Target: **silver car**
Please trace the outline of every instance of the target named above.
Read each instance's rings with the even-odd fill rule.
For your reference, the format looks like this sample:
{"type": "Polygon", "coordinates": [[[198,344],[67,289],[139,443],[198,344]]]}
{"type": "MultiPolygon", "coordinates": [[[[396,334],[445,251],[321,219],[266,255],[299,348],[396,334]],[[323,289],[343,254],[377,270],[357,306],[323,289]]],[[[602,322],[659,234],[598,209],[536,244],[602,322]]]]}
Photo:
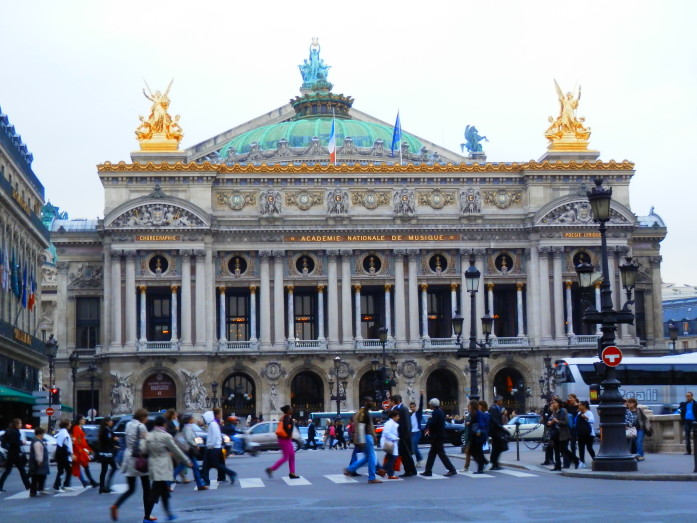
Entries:
{"type": "MultiPolygon", "coordinates": [[[[253,443],[258,444],[257,450],[279,450],[278,439],[275,433],[278,426],[278,421],[264,421],[257,424],[246,430],[243,435],[246,444],[253,443]]],[[[292,438],[295,443],[295,450],[297,451],[304,447],[304,441],[296,425],[293,430],[293,434],[292,438]]]]}
{"type": "Polygon", "coordinates": [[[507,431],[512,439],[515,438],[516,432],[516,427],[518,424],[519,435],[521,440],[542,440],[544,435],[544,426],[541,422],[542,419],[540,415],[534,414],[525,414],[513,417],[504,427],[507,431]]]}
{"type": "MultiPolygon", "coordinates": [[[[29,457],[30,447],[30,442],[35,436],[34,429],[22,428],[20,432],[22,440],[22,451],[27,458],[29,457]]],[[[52,462],[55,460],[56,444],[56,439],[48,434],[44,434],[44,441],[47,446],[49,457],[49,461],[52,462]]],[[[0,432],[0,439],[5,434],[4,430],[0,432]]]]}

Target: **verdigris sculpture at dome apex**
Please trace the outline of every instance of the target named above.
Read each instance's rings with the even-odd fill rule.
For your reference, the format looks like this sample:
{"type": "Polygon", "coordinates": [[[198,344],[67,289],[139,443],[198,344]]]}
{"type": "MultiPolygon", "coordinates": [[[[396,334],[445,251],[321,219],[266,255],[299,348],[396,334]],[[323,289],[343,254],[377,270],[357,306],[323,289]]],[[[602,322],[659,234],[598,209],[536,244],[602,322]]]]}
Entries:
{"type": "Polygon", "coordinates": [[[302,89],[310,89],[319,81],[326,82],[328,70],[331,66],[325,64],[323,60],[320,57],[320,47],[317,37],[313,37],[309,50],[309,59],[305,59],[303,64],[298,66],[303,79],[302,89]]]}

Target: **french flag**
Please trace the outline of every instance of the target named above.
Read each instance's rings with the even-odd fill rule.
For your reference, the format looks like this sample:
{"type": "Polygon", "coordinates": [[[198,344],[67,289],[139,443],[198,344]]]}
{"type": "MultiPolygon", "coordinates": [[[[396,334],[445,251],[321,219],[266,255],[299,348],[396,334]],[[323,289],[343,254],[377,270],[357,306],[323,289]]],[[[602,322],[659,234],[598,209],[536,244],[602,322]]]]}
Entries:
{"type": "Polygon", "coordinates": [[[330,160],[331,163],[336,164],[336,150],[335,127],[335,120],[333,117],[332,122],[331,130],[328,143],[328,148],[330,160]]]}

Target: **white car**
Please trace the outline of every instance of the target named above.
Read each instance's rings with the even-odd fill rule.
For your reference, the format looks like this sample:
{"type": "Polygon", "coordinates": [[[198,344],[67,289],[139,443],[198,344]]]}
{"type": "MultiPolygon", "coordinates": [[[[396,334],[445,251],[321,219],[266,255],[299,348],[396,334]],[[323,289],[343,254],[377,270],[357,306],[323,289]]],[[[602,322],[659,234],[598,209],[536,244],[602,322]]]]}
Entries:
{"type": "MultiPolygon", "coordinates": [[[[22,450],[28,460],[29,454],[29,448],[31,440],[35,437],[34,429],[22,428],[20,431],[23,443],[22,444],[22,450]]],[[[44,436],[44,441],[46,442],[49,455],[49,461],[52,462],[55,460],[56,444],[56,438],[45,433],[44,436]]],[[[0,431],[0,438],[4,435],[5,431],[0,431]]]]}
{"type": "MultiPolygon", "coordinates": [[[[267,421],[258,423],[244,432],[243,436],[247,445],[254,443],[258,444],[257,450],[279,450],[278,439],[275,432],[278,425],[278,421],[267,421]]],[[[295,451],[300,450],[304,445],[304,441],[299,431],[297,426],[294,426],[292,439],[295,441],[295,451]]]]}
{"type": "Polygon", "coordinates": [[[544,435],[544,426],[541,422],[542,418],[539,414],[524,414],[513,417],[504,427],[509,434],[510,438],[514,439],[516,434],[516,427],[518,424],[519,435],[521,440],[542,440],[544,435]]]}

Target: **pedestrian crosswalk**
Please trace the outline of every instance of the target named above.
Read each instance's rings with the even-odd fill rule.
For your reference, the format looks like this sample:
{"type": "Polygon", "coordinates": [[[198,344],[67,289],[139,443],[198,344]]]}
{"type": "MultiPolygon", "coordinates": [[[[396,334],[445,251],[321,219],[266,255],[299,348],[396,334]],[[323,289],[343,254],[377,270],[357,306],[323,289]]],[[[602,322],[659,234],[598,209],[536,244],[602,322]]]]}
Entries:
{"type": "MultiPolygon", "coordinates": [[[[257,477],[239,478],[235,485],[239,484],[242,489],[257,488],[264,488],[276,485],[280,485],[296,487],[309,486],[328,480],[335,484],[365,484],[367,480],[367,473],[358,478],[352,477],[341,474],[327,474],[308,477],[301,476],[300,478],[294,479],[284,476],[277,479],[264,479],[257,477]]],[[[538,477],[538,474],[509,469],[494,471],[487,471],[482,474],[476,474],[469,472],[458,471],[458,477],[477,480],[492,479],[499,477],[510,477],[523,479],[528,478],[538,477]]],[[[80,496],[91,491],[97,492],[97,489],[75,487],[72,491],[60,492],[50,491],[50,494],[39,496],[44,497],[68,498],[80,496]]],[[[23,500],[30,498],[28,489],[4,497],[5,501],[23,500]]],[[[425,480],[430,481],[451,479],[434,472],[432,476],[426,476],[416,475],[412,481],[425,480]]],[[[128,489],[125,483],[111,485],[111,495],[119,495],[128,489]]],[[[211,479],[209,490],[216,490],[223,484],[211,479]]],[[[382,479],[382,483],[404,483],[403,478],[392,480],[382,479]]],[[[182,487],[182,492],[190,490],[182,487]]]]}

